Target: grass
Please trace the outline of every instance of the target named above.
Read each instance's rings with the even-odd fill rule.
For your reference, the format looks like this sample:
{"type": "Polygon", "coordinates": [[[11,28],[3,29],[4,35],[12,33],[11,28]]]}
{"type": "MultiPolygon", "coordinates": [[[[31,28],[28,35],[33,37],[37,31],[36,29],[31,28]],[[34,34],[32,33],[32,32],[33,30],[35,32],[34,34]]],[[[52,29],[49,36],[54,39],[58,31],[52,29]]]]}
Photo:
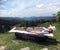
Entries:
{"type": "MultiPolygon", "coordinates": [[[[26,47],[30,47],[30,50],[40,50],[41,48],[45,48],[46,47],[50,49],[48,50],[60,50],[60,43],[56,43],[58,44],[56,45],[45,45],[34,42],[27,41],[19,40],[14,40],[16,41],[13,40],[15,37],[14,33],[10,33],[6,32],[7,33],[2,34],[4,33],[0,34],[0,46],[6,46],[6,49],[4,50],[20,50],[22,48],[26,47]]],[[[60,42],[60,25],[56,23],[52,24],[55,25],[57,29],[56,30],[54,33],[55,36],[53,37],[59,42],[60,42]]],[[[43,25],[44,27],[44,24],[43,25]]]]}

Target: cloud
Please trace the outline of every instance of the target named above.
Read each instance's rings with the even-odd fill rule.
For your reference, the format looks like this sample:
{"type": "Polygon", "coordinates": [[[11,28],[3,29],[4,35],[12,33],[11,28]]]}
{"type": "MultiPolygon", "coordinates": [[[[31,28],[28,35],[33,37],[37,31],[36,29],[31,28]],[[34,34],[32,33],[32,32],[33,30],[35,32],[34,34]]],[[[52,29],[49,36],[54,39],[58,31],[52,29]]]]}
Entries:
{"type": "Polygon", "coordinates": [[[3,3],[8,0],[0,0],[0,3],[3,3]]]}
{"type": "Polygon", "coordinates": [[[38,8],[40,8],[44,6],[44,4],[39,4],[35,6],[38,8]]]}
{"type": "Polygon", "coordinates": [[[3,17],[1,16],[6,16],[11,17],[11,16],[15,17],[20,16],[18,17],[23,17],[27,16],[25,17],[34,16],[46,16],[51,15],[59,10],[60,10],[60,5],[59,7],[60,3],[60,2],[56,0],[52,1],[52,0],[47,1],[49,0],[44,1],[42,0],[28,0],[30,1],[26,0],[22,1],[24,0],[7,0],[9,1],[5,0],[7,2],[5,3],[4,4],[0,6],[0,16],[3,17]],[[2,8],[3,8],[3,9],[2,10],[2,8]]]}
{"type": "Polygon", "coordinates": [[[10,9],[12,10],[2,10],[0,11],[0,15],[1,17],[5,16],[5,17],[7,16],[12,17],[10,16],[15,17],[21,14],[20,13],[19,11],[15,9],[10,9]]]}

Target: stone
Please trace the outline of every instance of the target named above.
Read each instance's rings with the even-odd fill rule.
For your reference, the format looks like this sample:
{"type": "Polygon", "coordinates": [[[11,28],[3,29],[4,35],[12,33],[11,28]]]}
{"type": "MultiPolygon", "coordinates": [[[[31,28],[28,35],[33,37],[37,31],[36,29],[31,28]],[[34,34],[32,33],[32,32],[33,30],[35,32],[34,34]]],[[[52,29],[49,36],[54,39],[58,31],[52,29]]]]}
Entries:
{"type": "Polygon", "coordinates": [[[30,50],[30,48],[28,47],[24,47],[26,48],[22,48],[19,50],[30,50]]]}
{"type": "Polygon", "coordinates": [[[0,46],[0,50],[5,50],[6,46],[0,46]]]}
{"type": "Polygon", "coordinates": [[[42,48],[44,49],[40,49],[43,50],[48,50],[48,48],[42,48]]]}

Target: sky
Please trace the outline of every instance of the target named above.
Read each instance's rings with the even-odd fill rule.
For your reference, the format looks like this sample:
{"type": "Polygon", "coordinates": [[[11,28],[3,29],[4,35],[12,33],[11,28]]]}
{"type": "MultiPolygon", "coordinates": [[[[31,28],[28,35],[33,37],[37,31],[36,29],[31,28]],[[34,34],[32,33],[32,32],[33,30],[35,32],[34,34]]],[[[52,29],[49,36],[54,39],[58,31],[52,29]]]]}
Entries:
{"type": "Polygon", "coordinates": [[[0,17],[25,17],[38,16],[52,16],[52,14],[57,13],[55,12],[60,11],[60,0],[0,0],[0,17]]]}

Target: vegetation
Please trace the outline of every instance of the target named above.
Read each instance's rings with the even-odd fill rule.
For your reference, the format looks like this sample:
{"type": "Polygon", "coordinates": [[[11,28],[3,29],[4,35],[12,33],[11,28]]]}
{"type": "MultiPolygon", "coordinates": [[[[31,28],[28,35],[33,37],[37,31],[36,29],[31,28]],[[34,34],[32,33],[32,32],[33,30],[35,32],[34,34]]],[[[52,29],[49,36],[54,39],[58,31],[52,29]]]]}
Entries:
{"type": "Polygon", "coordinates": [[[56,21],[59,22],[60,22],[60,12],[59,10],[56,14],[52,14],[56,17],[56,21]]]}
{"type": "Polygon", "coordinates": [[[29,21],[23,20],[18,21],[8,20],[0,19],[0,32],[6,32],[11,29],[11,28],[15,26],[22,27],[34,27],[40,24],[44,23],[48,21],[49,22],[55,22],[55,20],[49,20],[51,21],[47,20],[43,20],[45,19],[39,20],[33,20],[29,21]]]}

